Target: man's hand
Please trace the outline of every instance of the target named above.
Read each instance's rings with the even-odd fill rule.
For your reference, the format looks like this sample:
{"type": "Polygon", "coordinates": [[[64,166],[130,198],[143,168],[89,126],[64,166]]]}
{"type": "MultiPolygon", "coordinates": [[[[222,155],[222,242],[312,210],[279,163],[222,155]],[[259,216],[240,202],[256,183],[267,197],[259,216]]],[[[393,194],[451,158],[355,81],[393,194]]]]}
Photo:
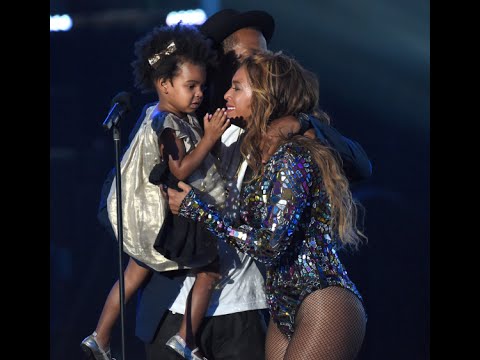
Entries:
{"type": "Polygon", "coordinates": [[[182,191],[182,192],[177,191],[171,188],[168,188],[167,193],[168,197],[168,201],[171,212],[176,215],[179,213],[179,209],[181,204],[183,200],[191,189],[192,189],[192,187],[182,181],[178,181],[178,187],[183,190],[182,191]]]}
{"type": "Polygon", "coordinates": [[[315,129],[313,128],[308,129],[303,135],[305,135],[303,136],[310,138],[310,139],[314,139],[318,138],[316,136],[315,129]]]}
{"type": "Polygon", "coordinates": [[[296,134],[300,131],[300,124],[298,120],[293,116],[287,116],[272,120],[267,129],[267,133],[262,144],[261,151],[262,149],[262,163],[265,164],[269,159],[276,151],[281,141],[285,138],[289,138],[296,134]]]}
{"type": "MultiPolygon", "coordinates": [[[[291,115],[279,118],[272,121],[267,129],[267,133],[262,144],[261,151],[262,149],[262,163],[265,164],[276,151],[281,141],[285,138],[290,138],[294,135],[298,134],[301,129],[300,123],[296,117],[290,116],[291,115]]],[[[310,127],[303,135],[311,139],[316,139],[315,129],[310,127]]]]}

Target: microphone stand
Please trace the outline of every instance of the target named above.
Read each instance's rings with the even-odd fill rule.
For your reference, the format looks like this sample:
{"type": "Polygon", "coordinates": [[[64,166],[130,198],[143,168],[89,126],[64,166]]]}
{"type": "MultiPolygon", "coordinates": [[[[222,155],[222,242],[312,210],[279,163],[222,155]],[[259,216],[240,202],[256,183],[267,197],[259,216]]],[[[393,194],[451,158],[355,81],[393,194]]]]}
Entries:
{"type": "MultiPolygon", "coordinates": [[[[120,121],[113,121],[111,127],[113,130],[113,139],[115,147],[116,191],[117,197],[117,227],[118,249],[118,260],[119,282],[120,308],[121,332],[121,348],[122,360],[126,360],[125,353],[125,291],[124,282],[123,259],[123,229],[122,206],[121,176],[120,165],[120,153],[121,155],[120,141],[121,137],[119,125],[120,121]]],[[[108,129],[105,123],[104,127],[108,129]]]]}
{"type": "Polygon", "coordinates": [[[113,125],[113,139],[115,146],[115,164],[116,172],[117,216],[118,244],[118,258],[119,282],[120,304],[121,335],[121,348],[122,360],[126,360],[125,353],[125,293],[124,282],[123,259],[123,234],[122,199],[121,183],[120,154],[121,150],[120,145],[120,129],[117,123],[113,125]]]}
{"type": "Polygon", "coordinates": [[[123,259],[123,235],[122,198],[120,158],[121,151],[120,144],[121,137],[119,125],[121,118],[132,109],[130,103],[131,94],[126,92],[121,92],[115,96],[112,101],[113,106],[103,124],[104,130],[109,130],[113,127],[113,138],[115,146],[116,189],[117,221],[118,256],[119,286],[120,308],[121,330],[121,348],[122,360],[126,360],[125,353],[125,291],[124,282],[123,259]]]}

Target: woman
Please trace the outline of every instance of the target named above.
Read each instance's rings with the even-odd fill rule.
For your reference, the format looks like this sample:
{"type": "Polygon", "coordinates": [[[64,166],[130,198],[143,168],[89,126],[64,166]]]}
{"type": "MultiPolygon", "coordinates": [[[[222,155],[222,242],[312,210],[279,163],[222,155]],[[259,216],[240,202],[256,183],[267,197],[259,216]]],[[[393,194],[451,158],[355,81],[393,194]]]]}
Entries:
{"type": "Polygon", "coordinates": [[[313,74],[305,70],[294,60],[281,53],[261,53],[245,59],[232,80],[232,86],[225,95],[228,117],[243,117],[247,124],[247,130],[241,146],[242,154],[248,164],[248,170],[243,183],[239,219],[235,221],[221,214],[212,206],[201,201],[195,191],[183,182],[178,185],[184,192],[168,189],[169,205],[173,212],[202,223],[220,239],[266,264],[266,288],[270,314],[266,343],[266,359],[354,359],[359,350],[365,334],[366,318],[361,296],[355,285],[349,278],[337,255],[338,248],[345,246],[356,248],[364,236],[356,227],[356,208],[337,157],[331,150],[314,140],[299,136],[284,140],[274,154],[266,163],[262,163],[262,143],[267,134],[269,120],[284,116],[315,112],[318,108],[318,83],[313,74]]]}

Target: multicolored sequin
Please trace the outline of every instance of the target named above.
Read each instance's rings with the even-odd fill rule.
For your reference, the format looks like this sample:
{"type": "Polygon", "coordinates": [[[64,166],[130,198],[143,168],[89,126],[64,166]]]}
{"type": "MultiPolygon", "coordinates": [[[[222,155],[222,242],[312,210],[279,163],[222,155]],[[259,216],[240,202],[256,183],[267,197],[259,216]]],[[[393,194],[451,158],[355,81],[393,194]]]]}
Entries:
{"type": "Polygon", "coordinates": [[[282,146],[265,166],[263,178],[244,186],[242,192],[239,224],[224,216],[211,206],[201,201],[193,190],[188,193],[180,208],[180,215],[202,222],[219,238],[229,243],[258,260],[266,264],[267,271],[265,284],[270,313],[273,320],[289,339],[294,331],[295,314],[302,300],[313,291],[330,286],[341,286],[352,291],[362,300],[361,296],[342,265],[336,251],[337,245],[331,230],[331,215],[330,206],[326,191],[323,185],[320,171],[307,150],[298,145],[290,143],[282,146]]]}

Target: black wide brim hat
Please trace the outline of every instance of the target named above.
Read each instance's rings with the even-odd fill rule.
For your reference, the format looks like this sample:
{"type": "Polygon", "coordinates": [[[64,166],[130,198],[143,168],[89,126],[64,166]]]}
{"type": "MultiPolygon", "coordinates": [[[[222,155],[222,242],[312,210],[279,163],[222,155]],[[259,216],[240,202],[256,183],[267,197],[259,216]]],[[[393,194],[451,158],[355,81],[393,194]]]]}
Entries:
{"type": "Polygon", "coordinates": [[[254,27],[261,31],[268,44],[274,32],[275,24],[273,17],[269,14],[267,12],[258,10],[243,12],[231,9],[224,9],[210,16],[200,27],[200,31],[206,36],[212,39],[216,44],[220,44],[223,40],[236,31],[243,28],[250,27],[254,27]]]}

